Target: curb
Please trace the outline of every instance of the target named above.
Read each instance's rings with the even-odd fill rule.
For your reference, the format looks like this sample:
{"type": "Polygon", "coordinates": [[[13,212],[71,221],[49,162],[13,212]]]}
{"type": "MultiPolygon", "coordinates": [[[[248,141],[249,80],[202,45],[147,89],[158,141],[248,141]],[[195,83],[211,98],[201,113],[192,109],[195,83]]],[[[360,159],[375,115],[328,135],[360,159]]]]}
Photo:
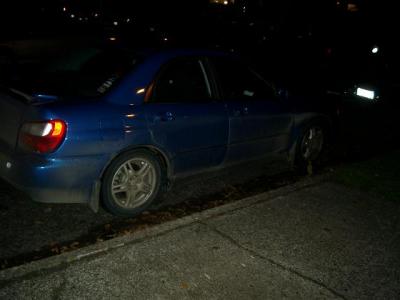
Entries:
{"type": "Polygon", "coordinates": [[[328,176],[325,174],[317,176],[304,178],[293,184],[270,191],[236,201],[197,213],[175,220],[156,225],[152,227],[123,236],[115,238],[89,246],[40,260],[31,262],[24,265],[14,267],[0,271],[0,288],[7,282],[42,273],[67,266],[69,264],[78,262],[83,259],[89,259],[98,255],[104,254],[110,251],[124,246],[130,244],[138,243],[144,240],[156,237],[178,229],[183,228],[204,220],[224,215],[262,203],[278,199],[294,192],[314,186],[319,184],[325,182],[328,176]]]}

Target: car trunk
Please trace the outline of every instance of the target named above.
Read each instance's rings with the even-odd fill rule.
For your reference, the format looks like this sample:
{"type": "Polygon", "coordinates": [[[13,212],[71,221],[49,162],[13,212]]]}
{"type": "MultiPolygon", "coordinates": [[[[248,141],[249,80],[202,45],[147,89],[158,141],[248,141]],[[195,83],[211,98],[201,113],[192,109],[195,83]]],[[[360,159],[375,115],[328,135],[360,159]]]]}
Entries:
{"type": "Polygon", "coordinates": [[[5,90],[0,90],[0,144],[11,150],[14,150],[17,144],[18,135],[23,116],[25,111],[28,106],[28,99],[26,99],[22,96],[17,93],[11,91],[5,90]]]}

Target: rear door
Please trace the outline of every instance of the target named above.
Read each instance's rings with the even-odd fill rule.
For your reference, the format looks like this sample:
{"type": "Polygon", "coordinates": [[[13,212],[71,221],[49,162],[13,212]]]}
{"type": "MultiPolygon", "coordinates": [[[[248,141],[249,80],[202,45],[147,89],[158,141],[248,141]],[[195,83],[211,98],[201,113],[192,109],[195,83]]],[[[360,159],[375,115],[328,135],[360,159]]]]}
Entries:
{"type": "Polygon", "coordinates": [[[292,115],[289,106],[281,98],[277,96],[274,87],[247,66],[239,61],[229,59],[222,57],[213,59],[213,64],[222,93],[222,99],[226,104],[229,116],[229,137],[227,158],[227,162],[234,161],[247,160],[264,156],[271,156],[283,153],[287,149],[292,122],[292,115]]]}
{"type": "Polygon", "coordinates": [[[219,165],[223,160],[226,153],[226,148],[228,140],[228,116],[224,104],[216,101],[205,64],[202,59],[195,57],[186,57],[173,60],[164,66],[154,84],[152,95],[145,105],[148,117],[148,122],[152,135],[155,144],[165,149],[173,156],[174,168],[176,173],[190,172],[219,165]]]}

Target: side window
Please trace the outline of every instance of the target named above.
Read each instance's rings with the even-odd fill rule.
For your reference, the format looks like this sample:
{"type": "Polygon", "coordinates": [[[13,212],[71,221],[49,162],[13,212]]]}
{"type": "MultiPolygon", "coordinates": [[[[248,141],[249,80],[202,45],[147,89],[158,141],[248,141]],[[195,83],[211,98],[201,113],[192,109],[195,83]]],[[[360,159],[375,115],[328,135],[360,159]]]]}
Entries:
{"type": "Polygon", "coordinates": [[[211,90],[204,66],[200,59],[182,58],[182,59],[178,59],[168,64],[162,72],[156,82],[151,98],[151,102],[172,103],[206,102],[211,100],[211,90]]]}
{"type": "Polygon", "coordinates": [[[241,100],[245,99],[252,100],[270,100],[275,98],[275,89],[247,66],[236,61],[232,60],[218,58],[214,60],[214,64],[222,90],[224,99],[229,100],[241,100]]]}

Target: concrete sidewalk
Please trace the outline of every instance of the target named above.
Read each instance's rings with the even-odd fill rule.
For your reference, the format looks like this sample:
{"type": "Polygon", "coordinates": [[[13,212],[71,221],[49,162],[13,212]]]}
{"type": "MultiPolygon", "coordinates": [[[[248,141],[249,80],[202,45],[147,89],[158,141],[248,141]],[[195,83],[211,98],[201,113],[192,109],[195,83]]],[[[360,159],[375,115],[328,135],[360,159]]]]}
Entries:
{"type": "Polygon", "coordinates": [[[321,182],[296,188],[286,188],[240,201],[159,226],[134,235],[116,239],[92,247],[34,263],[29,265],[0,272],[0,299],[192,299],[279,299],[283,298],[302,299],[339,298],[346,299],[398,299],[400,292],[400,238],[399,205],[370,197],[364,194],[330,182],[321,182]]]}

